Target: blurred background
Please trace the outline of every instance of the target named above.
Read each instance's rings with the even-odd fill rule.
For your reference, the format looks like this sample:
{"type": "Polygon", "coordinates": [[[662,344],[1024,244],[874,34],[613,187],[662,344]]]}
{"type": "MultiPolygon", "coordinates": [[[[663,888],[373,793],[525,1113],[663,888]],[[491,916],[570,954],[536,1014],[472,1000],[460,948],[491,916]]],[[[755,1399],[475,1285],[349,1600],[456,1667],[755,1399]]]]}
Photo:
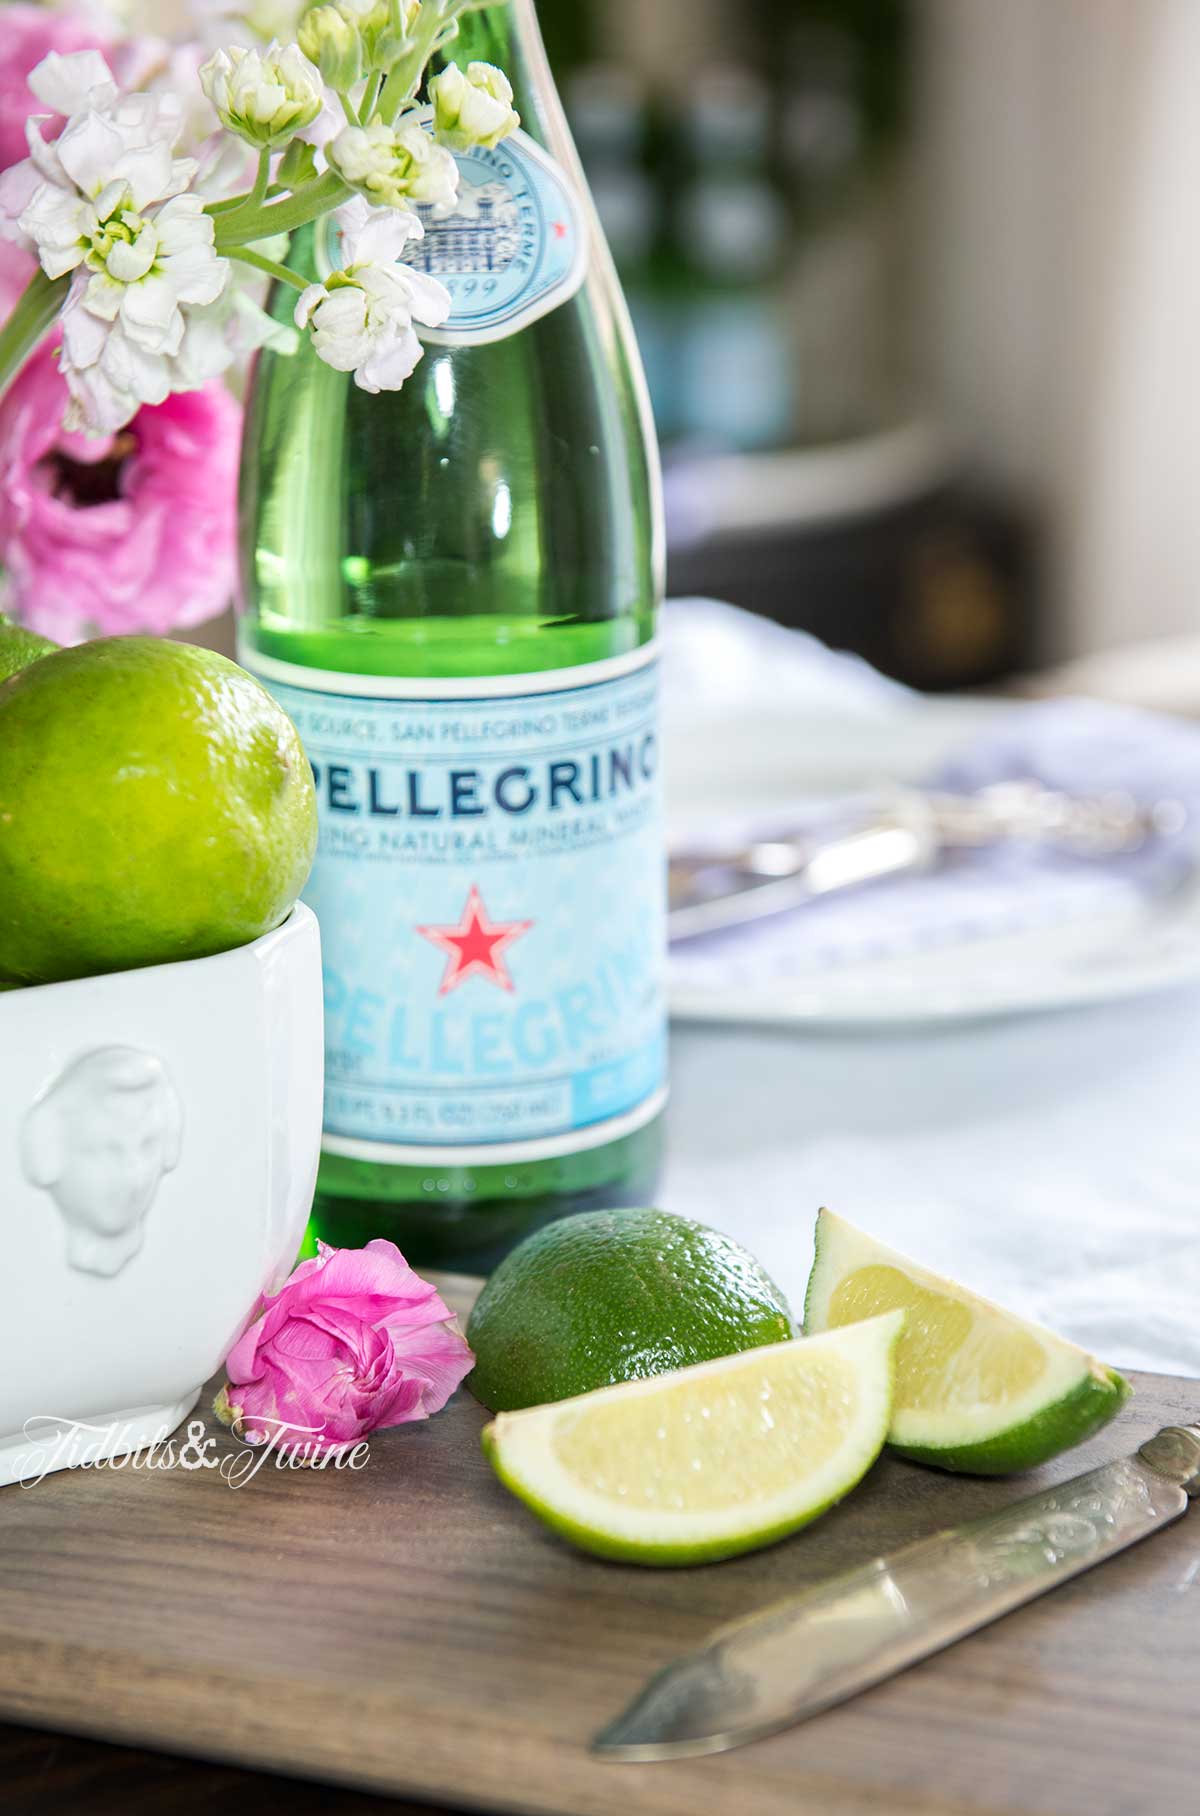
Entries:
{"type": "Polygon", "coordinates": [[[640,337],[666,462],[671,592],[716,594],[863,654],[891,675],[930,689],[979,685],[1152,638],[1161,679],[1189,658],[1199,621],[1200,517],[1190,493],[1196,462],[1200,235],[1187,229],[1200,151],[1193,73],[1200,67],[1200,5],[1187,0],[710,0],[538,0],[546,41],[640,337]]]}

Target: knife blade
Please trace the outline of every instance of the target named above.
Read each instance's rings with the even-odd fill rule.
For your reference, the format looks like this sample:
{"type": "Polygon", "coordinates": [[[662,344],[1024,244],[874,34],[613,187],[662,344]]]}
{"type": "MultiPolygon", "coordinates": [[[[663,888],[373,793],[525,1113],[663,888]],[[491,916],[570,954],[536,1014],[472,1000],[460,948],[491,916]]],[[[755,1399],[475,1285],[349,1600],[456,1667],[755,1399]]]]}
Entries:
{"type": "Polygon", "coordinates": [[[1135,1544],[1182,1516],[1192,1496],[1200,1495],[1200,1430],[1199,1426],[1164,1428],[1135,1453],[985,1515],[904,1546],[719,1629],[698,1650],[677,1659],[652,1678],[623,1713],[594,1737],[592,1749],[609,1760],[647,1762],[723,1751],[797,1724],[888,1678],[1135,1544]]]}

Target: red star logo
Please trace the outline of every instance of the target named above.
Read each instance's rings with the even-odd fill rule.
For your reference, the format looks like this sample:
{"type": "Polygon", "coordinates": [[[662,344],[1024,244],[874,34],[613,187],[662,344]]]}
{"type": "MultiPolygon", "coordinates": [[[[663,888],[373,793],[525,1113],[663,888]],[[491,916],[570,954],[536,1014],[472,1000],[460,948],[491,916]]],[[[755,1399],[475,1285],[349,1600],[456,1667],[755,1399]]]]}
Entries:
{"type": "Polygon", "coordinates": [[[450,926],[418,925],[415,931],[450,954],[439,988],[439,995],[447,994],[472,975],[478,973],[507,991],[513,991],[514,984],[501,956],[506,947],[530,930],[534,923],[528,920],[505,923],[490,922],[477,886],[471,886],[459,923],[450,926]]]}

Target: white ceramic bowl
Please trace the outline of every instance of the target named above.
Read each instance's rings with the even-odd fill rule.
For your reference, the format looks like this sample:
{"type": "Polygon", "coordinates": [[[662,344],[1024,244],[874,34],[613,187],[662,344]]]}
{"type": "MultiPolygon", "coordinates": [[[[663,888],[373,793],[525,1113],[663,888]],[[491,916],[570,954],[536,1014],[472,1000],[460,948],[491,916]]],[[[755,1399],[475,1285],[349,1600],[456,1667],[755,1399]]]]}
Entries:
{"type": "Polygon", "coordinates": [[[179,1424],[243,1328],[261,1292],[275,1288],[290,1270],[301,1240],[316,1178],[322,1108],[322,1008],[319,938],[315,916],[301,904],[281,928],[243,947],[209,958],[0,993],[0,1458],[0,1485],[147,1445],[179,1424]]]}

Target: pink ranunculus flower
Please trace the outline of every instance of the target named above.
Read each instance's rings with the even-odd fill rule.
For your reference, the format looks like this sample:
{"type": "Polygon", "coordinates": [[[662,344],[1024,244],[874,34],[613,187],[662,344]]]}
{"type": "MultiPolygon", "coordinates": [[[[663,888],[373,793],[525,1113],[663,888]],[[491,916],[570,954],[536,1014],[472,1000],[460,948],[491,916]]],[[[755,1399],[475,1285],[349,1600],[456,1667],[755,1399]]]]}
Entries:
{"type": "Polygon", "coordinates": [[[336,1249],[319,1242],[319,1255],[300,1264],[233,1348],[226,1360],[228,1382],[217,1401],[216,1412],[250,1443],[282,1442],[331,1451],[351,1445],[373,1430],[425,1419],[442,1408],[473,1366],[475,1360],[450,1311],[433,1286],[420,1278],[391,1241],[376,1238],[360,1249],[336,1249]]]}
{"type": "MultiPolygon", "coordinates": [[[[241,408],[221,381],[144,408],[116,435],[94,437],[62,429],[68,397],[52,338],[32,355],[0,400],[0,569],[4,572],[3,607],[20,622],[60,643],[76,643],[91,636],[138,632],[164,634],[222,613],[233,594],[236,574],[236,500],[241,408]]],[[[31,260],[10,246],[0,247],[0,320],[10,307],[34,268],[31,260]]]]}
{"type": "MultiPolygon", "coordinates": [[[[105,41],[85,12],[51,11],[45,5],[15,4],[0,8],[0,172],[27,158],[25,121],[30,112],[45,112],[29,91],[26,78],[41,60],[52,52],[63,55],[86,49],[103,49],[105,41]]],[[[55,137],[63,122],[55,119],[44,128],[47,137],[55,137]]]]}

